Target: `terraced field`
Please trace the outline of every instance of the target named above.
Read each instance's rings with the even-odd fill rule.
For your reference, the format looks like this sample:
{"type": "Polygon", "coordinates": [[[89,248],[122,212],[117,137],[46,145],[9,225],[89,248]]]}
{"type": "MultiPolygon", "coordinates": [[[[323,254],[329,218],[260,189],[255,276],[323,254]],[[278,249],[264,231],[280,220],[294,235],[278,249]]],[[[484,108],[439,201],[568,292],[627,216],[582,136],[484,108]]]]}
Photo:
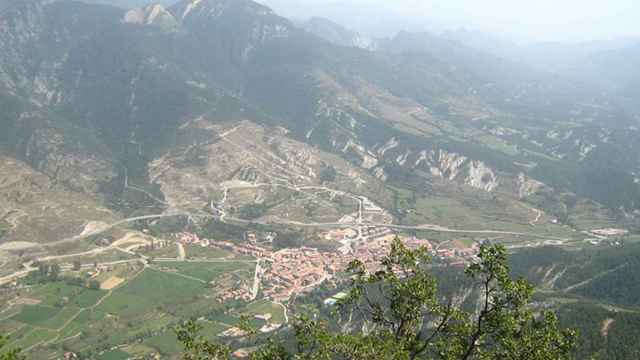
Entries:
{"type": "MultiPolygon", "coordinates": [[[[68,349],[84,354],[92,354],[100,359],[130,358],[133,353],[153,351],[165,354],[177,352],[178,345],[172,327],[184,318],[207,315],[213,318],[207,325],[213,336],[229,328],[239,321],[240,314],[223,316],[224,307],[212,300],[217,290],[213,285],[222,275],[233,274],[236,280],[252,281],[255,263],[249,260],[229,261],[213,259],[199,262],[167,262],[147,267],[136,265],[118,265],[96,277],[101,283],[113,278],[120,278],[122,282],[110,290],[95,290],[59,281],[38,285],[21,292],[17,301],[0,309],[6,318],[0,321],[0,329],[10,335],[11,346],[19,346],[27,350],[33,359],[44,359],[55,356],[56,347],[44,346],[48,344],[63,345],[68,349]],[[122,350],[102,352],[113,345],[129,345],[122,350]],[[138,344],[135,339],[145,339],[144,344],[138,344]]],[[[277,307],[273,316],[281,319],[283,315],[277,315],[277,307]]],[[[266,306],[255,313],[269,310],[266,306]]],[[[257,320],[256,325],[265,325],[257,320]]]]}
{"type": "Polygon", "coordinates": [[[177,270],[178,274],[184,275],[198,279],[208,283],[215,280],[215,279],[224,274],[238,274],[242,277],[249,279],[253,276],[253,270],[256,266],[251,262],[245,262],[221,261],[216,263],[204,262],[185,262],[172,264],[168,263],[164,263],[163,266],[177,270]]]}

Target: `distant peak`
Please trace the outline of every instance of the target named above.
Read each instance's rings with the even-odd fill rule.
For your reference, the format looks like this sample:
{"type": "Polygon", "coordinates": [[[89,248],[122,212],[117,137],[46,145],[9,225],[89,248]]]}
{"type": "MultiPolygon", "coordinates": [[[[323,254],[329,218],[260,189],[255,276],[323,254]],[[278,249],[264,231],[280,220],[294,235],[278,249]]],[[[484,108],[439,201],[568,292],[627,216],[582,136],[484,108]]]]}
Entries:
{"type": "Polygon", "coordinates": [[[191,0],[186,6],[180,17],[183,19],[194,9],[198,7],[202,2],[204,0],[191,0]]]}
{"type": "Polygon", "coordinates": [[[172,28],[178,25],[178,23],[174,16],[162,5],[158,4],[151,4],[143,7],[130,10],[125,14],[123,21],[127,23],[143,25],[158,25],[167,28],[172,28]]]}
{"type": "Polygon", "coordinates": [[[178,18],[183,21],[192,16],[196,16],[216,17],[220,16],[227,11],[231,9],[241,9],[256,15],[272,15],[275,13],[269,8],[250,0],[182,0],[171,7],[171,12],[178,18]]]}

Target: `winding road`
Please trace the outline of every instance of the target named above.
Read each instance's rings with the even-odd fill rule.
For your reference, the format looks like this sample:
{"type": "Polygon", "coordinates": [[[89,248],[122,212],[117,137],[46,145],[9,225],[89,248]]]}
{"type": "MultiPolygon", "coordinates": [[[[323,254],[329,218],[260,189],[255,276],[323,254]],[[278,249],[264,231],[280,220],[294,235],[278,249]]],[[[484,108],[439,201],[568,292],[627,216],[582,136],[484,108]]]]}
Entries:
{"type": "MultiPolygon", "coordinates": [[[[368,227],[382,227],[399,230],[419,230],[446,233],[497,235],[525,236],[550,241],[563,242],[569,240],[561,238],[533,233],[483,229],[479,230],[473,230],[453,229],[435,224],[407,225],[365,222],[363,216],[365,198],[345,191],[329,188],[325,186],[298,186],[291,183],[289,179],[283,179],[273,175],[265,174],[269,178],[275,181],[275,183],[239,184],[222,186],[223,196],[217,207],[212,202],[210,206],[213,213],[217,211],[218,215],[184,210],[174,211],[167,211],[163,213],[132,217],[118,221],[86,234],[76,236],[42,244],[34,244],[26,245],[23,249],[53,247],[58,245],[80,241],[132,222],[175,217],[186,217],[190,219],[215,219],[225,223],[229,222],[238,224],[279,225],[298,227],[331,229],[332,228],[357,228],[358,239],[363,239],[363,228],[368,227]],[[350,222],[329,222],[325,223],[313,222],[308,223],[281,219],[276,219],[267,221],[247,220],[229,216],[223,208],[228,198],[230,189],[255,188],[260,187],[280,187],[306,194],[319,200],[317,191],[327,192],[357,201],[357,220],[350,222]]],[[[241,124],[219,135],[221,139],[239,148],[253,160],[259,163],[268,163],[284,173],[299,179],[308,179],[305,175],[285,168],[274,161],[263,156],[276,156],[268,153],[260,156],[248,152],[241,146],[226,137],[239,129],[241,124]]],[[[128,174],[125,168],[125,175],[124,184],[125,188],[143,193],[157,202],[168,205],[165,201],[159,199],[145,190],[129,185],[128,174]]],[[[9,282],[18,277],[27,275],[33,269],[27,269],[4,277],[0,278],[0,284],[9,282]]],[[[184,250],[179,244],[179,260],[184,261],[186,257],[184,250]]],[[[538,211],[536,219],[532,222],[533,226],[540,218],[542,213],[538,211]]],[[[86,253],[104,252],[103,248],[90,251],[86,253]]],[[[63,255],[58,258],[71,257],[76,255],[63,255]]],[[[57,257],[50,257],[46,259],[54,259],[57,257]]],[[[279,158],[280,162],[285,161],[279,158]]]]}
{"type": "MultiPolygon", "coordinates": [[[[383,227],[401,230],[421,230],[448,233],[475,234],[498,235],[526,236],[543,240],[562,241],[568,241],[569,239],[543,235],[533,233],[515,232],[496,230],[471,230],[453,229],[437,225],[430,224],[418,225],[403,225],[380,223],[373,223],[363,222],[361,216],[362,205],[360,202],[359,211],[360,215],[356,222],[342,223],[337,222],[323,223],[306,223],[294,221],[281,220],[273,221],[251,221],[243,219],[226,216],[226,214],[219,216],[204,214],[194,214],[187,212],[179,212],[167,214],[148,215],[129,218],[118,221],[93,232],[44,244],[33,244],[24,248],[46,247],[50,247],[66,243],[76,242],[105,232],[121,225],[137,221],[150,220],[180,216],[195,218],[225,219],[225,223],[229,221],[241,224],[276,225],[282,225],[300,227],[325,228],[358,228],[361,235],[363,227],[383,227]]],[[[28,269],[0,278],[0,284],[5,284],[30,273],[34,269],[28,269]]],[[[59,258],[69,257],[74,255],[61,255],[59,258]]],[[[105,251],[101,249],[97,249],[89,252],[94,252],[105,251]]],[[[48,257],[49,261],[57,257],[48,257]]]]}

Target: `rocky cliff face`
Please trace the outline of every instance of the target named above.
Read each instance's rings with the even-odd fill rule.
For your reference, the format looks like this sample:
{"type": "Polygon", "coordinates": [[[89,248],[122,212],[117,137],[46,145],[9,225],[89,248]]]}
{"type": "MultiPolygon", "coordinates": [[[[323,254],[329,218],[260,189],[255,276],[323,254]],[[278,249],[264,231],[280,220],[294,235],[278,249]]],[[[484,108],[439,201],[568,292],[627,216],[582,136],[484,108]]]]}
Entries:
{"type": "Polygon", "coordinates": [[[452,181],[458,181],[475,188],[489,192],[494,191],[499,185],[499,181],[494,171],[481,161],[473,160],[459,154],[453,153],[443,150],[433,150],[429,152],[422,151],[415,163],[417,167],[422,166],[428,167],[429,171],[433,176],[443,178],[452,181]]]}
{"type": "Polygon", "coordinates": [[[130,10],[125,15],[123,21],[127,23],[142,25],[154,25],[166,30],[175,30],[179,26],[179,22],[172,13],[168,11],[165,7],[159,4],[155,4],[130,10]]]}
{"type": "Polygon", "coordinates": [[[173,15],[185,28],[197,33],[211,37],[208,41],[213,40],[229,46],[226,50],[231,51],[234,56],[238,56],[239,60],[248,61],[252,52],[268,41],[281,38],[289,37],[293,27],[289,21],[276,15],[270,8],[249,0],[183,0],[170,7],[169,10],[173,15]]]}
{"type": "Polygon", "coordinates": [[[38,1],[26,1],[10,5],[0,18],[0,47],[3,51],[0,55],[2,66],[0,66],[0,79],[5,87],[13,94],[20,92],[30,94],[29,98],[36,102],[46,100],[41,97],[43,91],[47,92],[46,87],[38,77],[33,75],[34,70],[37,66],[36,60],[27,55],[24,50],[34,48],[34,43],[41,39],[43,29],[42,25],[45,20],[44,6],[38,1]],[[38,82],[40,86],[35,86],[38,82]]]}
{"type": "Polygon", "coordinates": [[[547,186],[541,182],[528,178],[524,173],[520,173],[517,178],[518,198],[523,199],[536,193],[547,186]]]}
{"type": "Polygon", "coordinates": [[[469,165],[469,175],[465,180],[465,184],[480,189],[490,192],[494,190],[498,187],[499,183],[498,179],[493,170],[486,166],[487,165],[480,161],[472,161],[469,165]]]}
{"type": "Polygon", "coordinates": [[[383,159],[390,161],[400,166],[412,169],[426,169],[430,175],[437,178],[458,182],[486,192],[491,192],[497,189],[500,184],[498,177],[493,170],[482,161],[474,160],[462,155],[444,150],[422,150],[418,152],[413,152],[409,149],[399,152],[406,147],[395,138],[391,138],[384,145],[375,147],[375,152],[366,150],[365,147],[351,143],[343,151],[351,150],[357,153],[361,160],[360,166],[373,171],[377,178],[386,180],[387,176],[384,170],[384,165],[378,166],[383,159]]]}
{"type": "Polygon", "coordinates": [[[17,1],[7,8],[0,18],[0,81],[13,94],[19,95],[39,106],[59,105],[65,101],[67,81],[71,81],[68,67],[75,64],[70,64],[73,48],[79,45],[84,40],[115,26],[122,10],[106,7],[97,7],[81,4],[59,3],[41,0],[17,1]]]}

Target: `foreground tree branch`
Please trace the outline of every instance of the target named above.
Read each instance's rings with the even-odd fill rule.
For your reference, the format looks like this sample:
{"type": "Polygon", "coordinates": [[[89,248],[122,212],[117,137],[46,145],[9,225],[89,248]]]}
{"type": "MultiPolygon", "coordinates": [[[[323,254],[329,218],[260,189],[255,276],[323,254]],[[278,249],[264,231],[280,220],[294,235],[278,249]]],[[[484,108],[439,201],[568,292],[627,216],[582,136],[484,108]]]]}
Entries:
{"type": "MultiPolygon", "coordinates": [[[[280,342],[273,339],[252,354],[254,360],[298,359],[303,360],[369,360],[378,359],[401,360],[432,359],[455,360],[482,359],[561,360],[570,359],[575,342],[575,332],[567,330],[560,330],[556,316],[549,312],[535,313],[529,304],[534,288],[524,280],[514,280],[510,277],[506,249],[501,246],[483,246],[475,263],[469,266],[465,272],[472,284],[470,289],[481,305],[477,313],[453,306],[451,300],[443,304],[435,278],[429,271],[429,260],[426,249],[410,250],[397,238],[392,244],[389,255],[382,259],[380,270],[369,274],[360,260],[352,262],[347,270],[353,275],[349,295],[338,303],[338,312],[352,313],[355,308],[361,316],[350,321],[349,331],[339,331],[341,325],[302,316],[294,322],[292,341],[280,342]]],[[[191,322],[178,329],[178,337],[185,346],[184,360],[229,359],[230,349],[223,345],[211,344],[198,335],[199,327],[191,322]]]]}
{"type": "Polygon", "coordinates": [[[8,337],[0,335],[0,360],[25,360],[26,358],[21,354],[21,350],[16,348],[10,349],[5,349],[9,341],[8,337]]]}

